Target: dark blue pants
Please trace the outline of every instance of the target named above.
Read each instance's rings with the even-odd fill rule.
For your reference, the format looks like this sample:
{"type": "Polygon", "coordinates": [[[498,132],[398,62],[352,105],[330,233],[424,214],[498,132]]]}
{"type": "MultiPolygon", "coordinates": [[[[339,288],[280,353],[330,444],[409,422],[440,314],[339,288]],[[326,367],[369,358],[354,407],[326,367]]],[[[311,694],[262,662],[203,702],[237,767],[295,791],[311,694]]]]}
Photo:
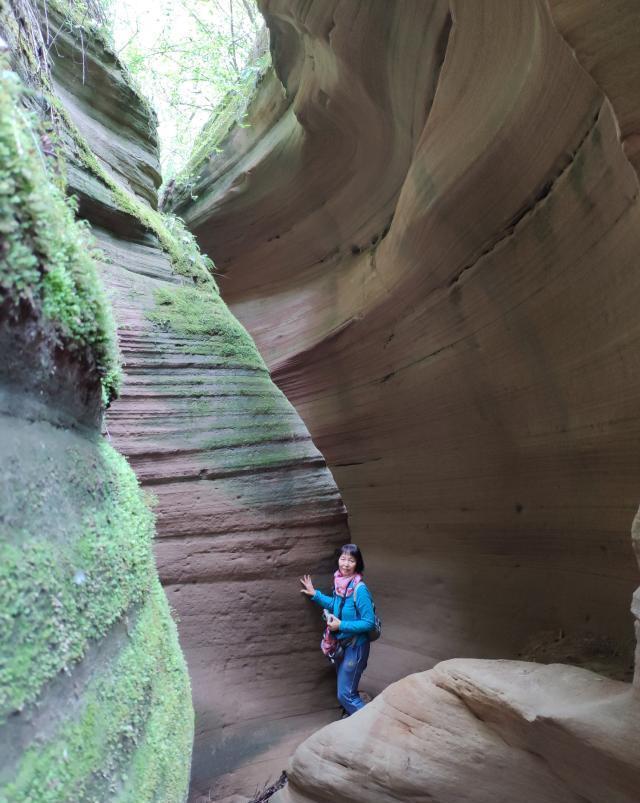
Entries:
{"type": "Polygon", "coordinates": [[[370,648],[370,643],[368,639],[364,643],[354,646],[347,646],[341,660],[336,662],[337,678],[337,696],[340,703],[350,716],[365,705],[358,692],[358,686],[361,676],[367,665],[370,648]]]}

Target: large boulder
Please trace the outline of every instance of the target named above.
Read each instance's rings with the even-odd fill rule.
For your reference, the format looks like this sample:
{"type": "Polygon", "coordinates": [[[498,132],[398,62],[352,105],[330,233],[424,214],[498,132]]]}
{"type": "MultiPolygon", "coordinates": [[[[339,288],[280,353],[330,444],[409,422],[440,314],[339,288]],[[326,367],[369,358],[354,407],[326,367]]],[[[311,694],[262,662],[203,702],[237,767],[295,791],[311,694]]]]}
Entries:
{"type": "Polygon", "coordinates": [[[534,803],[637,803],[640,783],[640,762],[637,746],[640,740],[640,698],[629,684],[608,679],[575,667],[507,661],[450,660],[425,673],[412,675],[388,687],[378,698],[348,720],[328,726],[307,740],[295,753],[289,772],[289,785],[272,799],[274,803],[392,803],[396,800],[438,803],[490,803],[518,801],[534,803]]]}

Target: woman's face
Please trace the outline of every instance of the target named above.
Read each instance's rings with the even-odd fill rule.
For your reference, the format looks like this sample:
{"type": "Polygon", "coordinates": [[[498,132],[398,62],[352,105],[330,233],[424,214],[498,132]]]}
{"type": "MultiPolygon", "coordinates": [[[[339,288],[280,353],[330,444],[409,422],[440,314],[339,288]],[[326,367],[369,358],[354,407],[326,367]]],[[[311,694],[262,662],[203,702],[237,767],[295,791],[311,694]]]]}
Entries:
{"type": "Polygon", "coordinates": [[[355,574],[357,562],[355,556],[349,553],[342,553],[339,558],[338,565],[340,572],[343,576],[351,576],[355,574]]]}

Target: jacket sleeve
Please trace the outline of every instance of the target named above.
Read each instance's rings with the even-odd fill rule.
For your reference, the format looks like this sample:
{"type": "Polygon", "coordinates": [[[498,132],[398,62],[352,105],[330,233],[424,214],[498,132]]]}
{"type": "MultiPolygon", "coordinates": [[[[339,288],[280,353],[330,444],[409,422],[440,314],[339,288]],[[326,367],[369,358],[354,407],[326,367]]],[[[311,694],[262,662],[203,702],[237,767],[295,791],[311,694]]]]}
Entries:
{"type": "Polygon", "coordinates": [[[317,589],[314,594],[310,599],[317,604],[322,608],[327,608],[331,613],[333,609],[333,602],[334,598],[332,596],[328,596],[324,594],[317,589]]]}
{"type": "Polygon", "coordinates": [[[349,621],[342,621],[338,631],[339,633],[347,635],[353,635],[366,633],[374,629],[375,625],[375,617],[372,598],[368,589],[364,583],[360,583],[357,587],[355,593],[356,595],[357,611],[360,618],[349,621]]]}

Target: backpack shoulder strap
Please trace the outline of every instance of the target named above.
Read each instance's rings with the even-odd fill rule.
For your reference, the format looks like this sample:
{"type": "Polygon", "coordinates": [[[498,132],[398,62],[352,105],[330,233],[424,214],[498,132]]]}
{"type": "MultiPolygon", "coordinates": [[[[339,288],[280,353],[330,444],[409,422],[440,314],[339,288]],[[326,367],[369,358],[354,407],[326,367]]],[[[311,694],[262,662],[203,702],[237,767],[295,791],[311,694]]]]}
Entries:
{"type": "MultiPolygon", "coordinates": [[[[351,585],[351,581],[345,590],[345,595],[341,599],[338,617],[336,618],[342,619],[343,610],[347,597],[350,584],[351,585]]],[[[353,588],[353,592],[354,606],[355,604],[355,594],[357,589],[357,585],[353,588]]]]}
{"type": "MultiPolygon", "coordinates": [[[[363,586],[368,589],[363,579],[355,586],[353,596],[354,605],[356,609],[356,613],[359,618],[359,613],[357,603],[357,592],[360,587],[363,586]]],[[[373,599],[372,602],[373,605],[373,599]]],[[[375,610],[375,605],[374,608],[375,610]]]]}

